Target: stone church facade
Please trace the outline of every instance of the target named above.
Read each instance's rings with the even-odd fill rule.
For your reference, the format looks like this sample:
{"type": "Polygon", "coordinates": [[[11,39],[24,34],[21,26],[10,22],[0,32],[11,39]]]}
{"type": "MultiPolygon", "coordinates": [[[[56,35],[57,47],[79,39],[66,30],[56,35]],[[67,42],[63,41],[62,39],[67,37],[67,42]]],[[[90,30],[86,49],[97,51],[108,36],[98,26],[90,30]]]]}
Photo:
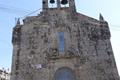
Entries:
{"type": "MultiPolygon", "coordinates": [[[[63,4],[61,4],[61,0],[56,0],[56,3],[57,7],[55,8],[49,8],[49,0],[43,0],[43,11],[37,16],[27,17],[27,18],[23,20],[23,25],[20,24],[19,19],[13,30],[13,37],[12,41],[13,45],[13,56],[12,65],[11,80],[119,80],[119,77],[114,57],[111,45],[110,38],[111,37],[109,27],[107,22],[103,19],[102,15],[100,15],[100,19],[98,20],[92,18],[76,12],[75,4],[75,0],[68,0],[67,2],[63,2],[63,4]],[[65,8],[64,5],[69,5],[65,8]]],[[[67,0],[62,0],[65,1],[67,0]]]]}

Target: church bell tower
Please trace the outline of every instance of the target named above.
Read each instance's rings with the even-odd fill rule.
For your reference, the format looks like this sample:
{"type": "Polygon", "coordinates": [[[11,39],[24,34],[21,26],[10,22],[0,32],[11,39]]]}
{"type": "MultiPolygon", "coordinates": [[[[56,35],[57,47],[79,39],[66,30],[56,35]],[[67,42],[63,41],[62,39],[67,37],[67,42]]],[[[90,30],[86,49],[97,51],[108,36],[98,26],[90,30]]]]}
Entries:
{"type": "Polygon", "coordinates": [[[43,11],[46,10],[50,9],[49,8],[49,4],[55,4],[57,9],[64,8],[62,6],[66,7],[67,4],[69,6],[67,7],[71,10],[75,11],[76,10],[75,7],[75,1],[73,0],[43,0],[42,4],[43,2],[43,11]]]}
{"type": "Polygon", "coordinates": [[[31,16],[27,17],[23,20],[23,24],[20,24],[20,21],[18,20],[16,25],[13,29],[13,35],[12,39],[13,47],[12,70],[11,75],[11,80],[119,80],[119,77],[115,61],[114,56],[111,45],[110,38],[111,36],[108,23],[105,20],[101,14],[99,20],[98,20],[76,12],[75,1],[73,0],[43,0],[42,3],[42,12],[37,16],[31,16]]]}

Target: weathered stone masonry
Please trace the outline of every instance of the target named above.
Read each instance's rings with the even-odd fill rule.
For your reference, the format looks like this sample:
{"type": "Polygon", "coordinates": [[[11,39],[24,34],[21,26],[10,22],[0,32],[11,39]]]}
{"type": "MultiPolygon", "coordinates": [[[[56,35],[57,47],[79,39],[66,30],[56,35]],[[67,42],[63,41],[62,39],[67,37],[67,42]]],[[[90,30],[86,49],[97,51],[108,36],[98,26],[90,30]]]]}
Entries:
{"type": "Polygon", "coordinates": [[[103,19],[102,15],[100,15],[100,20],[97,20],[76,12],[75,7],[74,0],[69,0],[69,7],[61,7],[59,1],[59,0],[57,4],[58,4],[57,8],[48,8],[47,0],[44,0],[43,5],[43,11],[37,16],[28,17],[22,21],[24,21],[24,23],[22,26],[18,21],[16,26],[14,27],[13,32],[13,41],[12,39],[13,46],[12,75],[11,80],[65,80],[61,77],[71,80],[119,80],[118,72],[117,70],[115,61],[111,45],[110,38],[111,37],[109,27],[107,22],[103,19]],[[59,51],[59,46],[58,35],[60,32],[64,33],[64,51],[62,52],[59,51]],[[69,77],[65,77],[64,72],[69,75],[69,77]],[[59,76],[60,72],[64,75],[59,76]]]}

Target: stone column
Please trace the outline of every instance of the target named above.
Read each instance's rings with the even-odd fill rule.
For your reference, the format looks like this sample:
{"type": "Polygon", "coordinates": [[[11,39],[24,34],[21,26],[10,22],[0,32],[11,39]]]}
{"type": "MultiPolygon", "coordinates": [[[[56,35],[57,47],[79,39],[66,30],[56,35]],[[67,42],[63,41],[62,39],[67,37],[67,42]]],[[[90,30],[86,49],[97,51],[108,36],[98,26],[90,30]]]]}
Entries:
{"type": "Polygon", "coordinates": [[[73,10],[71,11],[76,12],[75,1],[76,0],[69,0],[69,4],[70,10],[73,10]]]}
{"type": "Polygon", "coordinates": [[[60,0],[57,0],[57,8],[61,8],[61,5],[60,0]]]}
{"type": "Polygon", "coordinates": [[[47,9],[48,9],[48,0],[43,0],[42,5],[43,5],[42,9],[43,7],[43,11],[47,9]]]}

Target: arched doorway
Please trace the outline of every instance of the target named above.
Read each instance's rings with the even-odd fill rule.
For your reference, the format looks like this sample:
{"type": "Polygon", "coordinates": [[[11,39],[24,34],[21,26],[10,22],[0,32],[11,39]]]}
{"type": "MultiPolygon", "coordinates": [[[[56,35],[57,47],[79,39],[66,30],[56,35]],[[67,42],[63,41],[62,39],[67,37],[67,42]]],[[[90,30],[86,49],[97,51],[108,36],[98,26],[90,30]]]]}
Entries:
{"type": "Polygon", "coordinates": [[[65,68],[61,68],[57,70],[54,76],[54,80],[76,80],[74,72],[69,68],[63,67],[65,68]]]}

